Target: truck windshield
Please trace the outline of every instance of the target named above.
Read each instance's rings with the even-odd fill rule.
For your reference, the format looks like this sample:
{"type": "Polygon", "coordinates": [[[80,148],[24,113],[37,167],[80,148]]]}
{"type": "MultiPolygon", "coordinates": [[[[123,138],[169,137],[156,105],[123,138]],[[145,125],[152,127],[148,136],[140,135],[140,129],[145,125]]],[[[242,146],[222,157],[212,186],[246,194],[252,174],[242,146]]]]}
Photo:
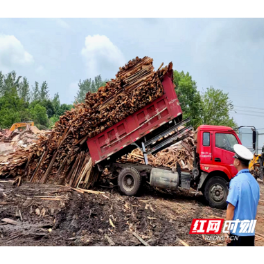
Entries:
{"type": "Polygon", "coordinates": [[[215,146],[226,150],[234,152],[234,148],[233,148],[235,144],[238,144],[238,142],[236,138],[233,134],[217,133],[216,132],[215,142],[215,146]]]}

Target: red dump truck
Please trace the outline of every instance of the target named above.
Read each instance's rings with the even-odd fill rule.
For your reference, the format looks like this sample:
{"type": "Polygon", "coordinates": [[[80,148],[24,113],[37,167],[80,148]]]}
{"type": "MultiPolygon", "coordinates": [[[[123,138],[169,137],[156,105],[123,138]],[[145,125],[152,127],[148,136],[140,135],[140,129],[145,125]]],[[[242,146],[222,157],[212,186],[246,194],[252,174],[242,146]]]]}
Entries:
{"type": "Polygon", "coordinates": [[[92,138],[87,139],[87,144],[94,164],[100,172],[107,168],[117,177],[119,187],[121,192],[127,195],[135,195],[138,191],[141,185],[142,180],[146,180],[153,186],[161,188],[174,190],[179,187],[188,189],[191,187],[203,193],[210,206],[218,208],[225,208],[228,189],[228,184],[231,178],[235,176],[237,172],[233,165],[234,144],[241,144],[240,140],[234,130],[230,127],[202,125],[197,129],[196,138],[196,146],[194,149],[194,161],[192,173],[182,170],[179,165],[175,164],[175,169],[163,168],[155,168],[149,165],[147,155],[154,154],[175,143],[179,138],[183,139],[193,127],[188,126],[178,129],[189,122],[189,119],[182,120],[182,111],[173,84],[173,71],[171,70],[164,77],[162,84],[164,88],[164,94],[153,102],[92,138]],[[145,165],[128,163],[126,164],[117,163],[116,160],[125,154],[130,153],[134,148],[139,148],[144,153],[145,165]]]}

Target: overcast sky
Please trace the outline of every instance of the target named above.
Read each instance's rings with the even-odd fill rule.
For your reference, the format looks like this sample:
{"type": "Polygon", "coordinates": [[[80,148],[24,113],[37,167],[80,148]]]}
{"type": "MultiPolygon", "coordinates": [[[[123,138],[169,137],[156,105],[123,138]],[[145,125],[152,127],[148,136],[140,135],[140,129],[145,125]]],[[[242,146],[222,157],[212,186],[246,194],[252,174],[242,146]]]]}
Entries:
{"type": "Polygon", "coordinates": [[[72,103],[78,88],[77,84],[80,79],[92,78],[99,73],[103,78],[114,78],[118,68],[134,57],[151,56],[156,70],[162,62],[166,64],[172,61],[176,70],[189,72],[197,83],[198,89],[202,91],[211,86],[229,93],[230,98],[235,106],[236,113],[232,114],[238,125],[253,125],[259,128],[264,128],[264,19],[0,19],[0,71],[6,73],[14,69],[20,75],[27,77],[31,85],[36,81],[40,82],[47,80],[51,97],[58,91],[62,103],[72,103]]]}

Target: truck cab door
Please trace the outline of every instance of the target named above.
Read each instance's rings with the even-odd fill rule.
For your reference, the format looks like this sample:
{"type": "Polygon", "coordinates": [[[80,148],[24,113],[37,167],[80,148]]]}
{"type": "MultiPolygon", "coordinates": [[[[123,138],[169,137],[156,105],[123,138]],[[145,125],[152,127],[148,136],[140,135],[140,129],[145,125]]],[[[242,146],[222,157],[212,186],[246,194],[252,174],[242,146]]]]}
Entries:
{"type": "Polygon", "coordinates": [[[207,165],[212,164],[212,140],[213,134],[208,131],[201,131],[201,133],[200,138],[201,136],[200,143],[200,163],[204,165],[207,165]]]}
{"type": "Polygon", "coordinates": [[[232,133],[219,131],[220,132],[214,132],[213,154],[213,163],[214,165],[218,165],[225,166],[230,173],[233,178],[237,173],[237,171],[233,164],[234,159],[233,157],[235,153],[233,148],[235,144],[238,144],[238,141],[236,137],[232,133]]]}

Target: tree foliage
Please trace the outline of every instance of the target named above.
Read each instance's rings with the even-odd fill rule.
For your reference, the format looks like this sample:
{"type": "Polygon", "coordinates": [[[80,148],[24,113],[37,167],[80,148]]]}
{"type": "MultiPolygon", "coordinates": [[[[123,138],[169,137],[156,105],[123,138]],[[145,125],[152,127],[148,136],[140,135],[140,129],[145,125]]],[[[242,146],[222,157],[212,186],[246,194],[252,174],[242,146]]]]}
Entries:
{"type": "Polygon", "coordinates": [[[77,95],[75,98],[75,102],[82,103],[80,102],[84,102],[86,93],[89,92],[93,93],[97,91],[98,89],[106,84],[107,80],[103,81],[100,75],[98,75],[92,80],[91,78],[83,80],[83,81],[80,80],[78,84],[79,89],[78,90],[77,95]]]}
{"type": "Polygon", "coordinates": [[[43,126],[47,128],[49,124],[48,123],[48,116],[46,112],[46,108],[38,103],[36,104],[31,106],[30,109],[30,113],[32,117],[36,124],[42,125],[43,126]]]}
{"type": "Polygon", "coordinates": [[[23,109],[23,100],[20,99],[18,95],[15,87],[10,87],[9,89],[5,91],[3,96],[1,97],[0,98],[0,126],[4,128],[10,127],[13,123],[22,121],[21,120],[21,113],[23,109]]]}
{"type": "Polygon", "coordinates": [[[200,93],[197,89],[196,81],[194,81],[189,73],[179,72],[175,70],[174,73],[174,83],[176,86],[176,92],[181,105],[182,110],[184,119],[188,117],[191,119],[191,124],[195,129],[201,124],[229,126],[235,128],[236,124],[233,119],[229,115],[229,111],[233,109],[232,103],[229,99],[228,94],[223,92],[222,90],[216,89],[212,87],[208,88],[204,93],[200,93]]]}
{"type": "Polygon", "coordinates": [[[4,75],[0,70],[0,128],[10,128],[12,124],[17,122],[34,121],[36,125],[42,129],[45,129],[52,126],[58,120],[60,115],[63,115],[65,111],[69,110],[74,106],[65,104],[60,105],[59,95],[55,94],[54,98],[50,101],[49,94],[48,85],[46,81],[43,82],[40,87],[38,82],[36,81],[30,92],[29,83],[26,77],[22,78],[20,75],[18,78],[14,71],[4,75]]]}
{"type": "Polygon", "coordinates": [[[61,108],[60,103],[59,95],[57,92],[54,96],[53,101],[52,99],[52,103],[54,110],[54,112],[56,116],[59,116],[60,106],[61,108]]]}
{"type": "Polygon", "coordinates": [[[202,122],[203,124],[228,126],[233,128],[237,127],[237,125],[233,119],[229,115],[229,111],[233,109],[233,105],[229,98],[228,93],[224,93],[222,90],[213,88],[214,87],[211,87],[206,89],[206,90],[202,95],[202,103],[203,109],[202,122]]]}
{"type": "Polygon", "coordinates": [[[48,86],[46,81],[44,81],[41,86],[40,91],[40,99],[41,101],[45,100],[49,100],[49,93],[48,86]]]}
{"type": "Polygon", "coordinates": [[[192,78],[188,72],[186,74],[182,71],[183,72],[179,72],[175,69],[173,74],[174,82],[174,83],[176,87],[175,89],[183,112],[183,118],[191,118],[191,124],[195,129],[200,125],[202,124],[202,101],[201,96],[198,90],[197,89],[196,83],[192,78]]]}
{"type": "Polygon", "coordinates": [[[27,79],[27,78],[24,77],[21,83],[19,83],[18,92],[19,97],[25,101],[23,102],[29,102],[30,100],[30,94],[29,83],[27,79]]]}
{"type": "Polygon", "coordinates": [[[50,119],[49,117],[49,126],[52,128],[55,124],[58,120],[59,122],[59,117],[54,115],[54,117],[53,115],[50,119]]]}
{"type": "Polygon", "coordinates": [[[31,99],[32,101],[36,101],[40,100],[40,95],[39,86],[38,82],[35,82],[35,84],[33,88],[32,87],[32,92],[31,99]]]}
{"type": "Polygon", "coordinates": [[[73,107],[73,105],[69,104],[62,104],[61,106],[60,104],[59,112],[58,110],[57,116],[61,116],[62,115],[67,111],[71,110],[73,107]]]}
{"type": "Polygon", "coordinates": [[[4,90],[3,92],[4,86],[4,76],[0,70],[0,97],[3,96],[4,90]]]}

